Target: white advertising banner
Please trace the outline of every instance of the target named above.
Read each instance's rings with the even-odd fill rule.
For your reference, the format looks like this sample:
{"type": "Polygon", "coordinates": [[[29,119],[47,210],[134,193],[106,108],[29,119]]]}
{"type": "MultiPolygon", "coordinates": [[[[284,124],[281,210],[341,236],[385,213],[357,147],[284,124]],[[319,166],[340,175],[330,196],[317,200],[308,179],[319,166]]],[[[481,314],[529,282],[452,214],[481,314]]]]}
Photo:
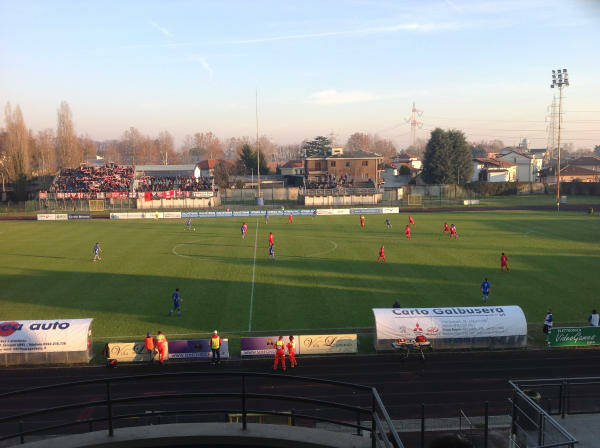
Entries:
{"type": "Polygon", "coordinates": [[[181,217],[181,212],[163,212],[163,218],[168,219],[180,219],[181,217]]]}
{"type": "Polygon", "coordinates": [[[412,308],[397,308],[373,309],[376,329],[376,349],[390,349],[391,342],[399,338],[413,339],[418,335],[423,335],[435,346],[462,347],[488,347],[492,345],[506,346],[521,346],[526,344],[527,326],[525,315],[519,306],[485,306],[481,307],[412,308]]]}
{"type": "Polygon", "coordinates": [[[58,320],[32,320],[8,321],[0,322],[0,354],[46,352],[80,352],[87,351],[92,319],[60,319],[58,320]]]}
{"type": "Polygon", "coordinates": [[[56,218],[54,219],[59,220],[68,220],[68,214],[56,214],[56,218]]]}
{"type": "Polygon", "coordinates": [[[383,207],[382,210],[382,214],[395,214],[399,213],[399,207],[387,207],[389,208],[383,207]]]}
{"type": "Polygon", "coordinates": [[[317,215],[349,215],[350,213],[350,209],[317,209],[317,215]]]}
{"type": "MultiPolygon", "coordinates": [[[[143,217],[146,219],[163,219],[163,212],[158,212],[154,211],[156,212],[145,212],[143,213],[143,217]]],[[[131,218],[129,219],[133,219],[135,218],[131,218]]]]}
{"type": "Polygon", "coordinates": [[[299,337],[302,354],[328,354],[351,353],[357,353],[357,334],[332,334],[328,335],[300,335],[299,337]]]}
{"type": "Polygon", "coordinates": [[[54,214],[38,214],[37,216],[37,220],[56,220],[56,215],[54,214]]]}

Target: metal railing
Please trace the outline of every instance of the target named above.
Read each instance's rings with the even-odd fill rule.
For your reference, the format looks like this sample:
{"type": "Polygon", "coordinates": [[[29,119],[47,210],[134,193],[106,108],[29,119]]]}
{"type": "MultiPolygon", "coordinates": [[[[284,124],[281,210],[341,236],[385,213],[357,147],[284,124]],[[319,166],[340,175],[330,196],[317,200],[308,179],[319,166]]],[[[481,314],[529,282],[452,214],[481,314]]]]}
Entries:
{"type": "Polygon", "coordinates": [[[515,447],[527,447],[544,448],[563,447],[574,448],[579,441],[552,418],[540,405],[543,399],[540,393],[532,389],[522,389],[521,386],[534,384],[536,382],[552,381],[550,380],[528,380],[524,381],[508,381],[513,388],[513,394],[509,401],[512,406],[511,440],[515,447]]]}
{"type": "Polygon", "coordinates": [[[215,372],[185,372],[139,375],[76,381],[31,388],[0,394],[2,403],[31,394],[42,396],[49,391],[57,391],[61,397],[77,396],[73,389],[84,386],[100,386],[103,390],[101,395],[96,394],[92,400],[83,402],[79,401],[18,413],[0,418],[0,441],[19,438],[20,443],[25,443],[25,436],[44,433],[84,425],[86,432],[91,432],[101,424],[111,438],[114,434],[116,424],[150,416],[147,411],[119,413],[116,409],[121,405],[144,404],[162,400],[181,401],[193,399],[195,403],[199,400],[221,399],[225,401],[237,401],[237,406],[204,409],[154,410],[150,413],[153,418],[172,415],[209,414],[241,414],[242,429],[247,430],[247,415],[257,413],[289,417],[293,425],[300,419],[316,422],[323,422],[353,429],[360,435],[364,431],[370,432],[372,448],[404,448],[401,441],[376,389],[372,387],[336,381],[296,376],[286,376],[264,373],[219,371],[215,372]],[[249,392],[248,380],[252,378],[260,378],[272,381],[281,381],[334,386],[352,390],[352,396],[357,398],[358,392],[365,392],[370,399],[370,406],[366,407],[334,401],[298,396],[249,392]],[[238,377],[240,390],[236,392],[199,392],[150,394],[146,393],[114,397],[114,386],[123,383],[133,383],[139,385],[146,381],[158,380],[164,383],[168,380],[178,381],[197,378],[204,381],[217,378],[238,377]],[[248,406],[248,400],[261,400],[287,403],[297,407],[302,403],[340,412],[344,411],[355,417],[354,422],[300,411],[282,411],[270,409],[252,408],[248,406]],[[51,424],[34,425],[30,418],[50,415],[54,416],[67,411],[81,411],[88,410],[104,409],[103,415],[89,418],[72,418],[64,416],[69,421],[51,424]],[[365,417],[372,421],[369,427],[364,424],[365,417]],[[15,429],[5,432],[7,427],[13,425],[15,429]]]}

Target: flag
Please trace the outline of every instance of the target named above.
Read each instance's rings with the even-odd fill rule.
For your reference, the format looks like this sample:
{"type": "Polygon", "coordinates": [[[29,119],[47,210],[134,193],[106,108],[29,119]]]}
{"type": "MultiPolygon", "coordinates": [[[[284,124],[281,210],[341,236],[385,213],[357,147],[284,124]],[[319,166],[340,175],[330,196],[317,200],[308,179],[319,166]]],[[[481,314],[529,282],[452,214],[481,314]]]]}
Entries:
{"type": "Polygon", "coordinates": [[[96,160],[104,160],[104,158],[102,156],[96,155],[96,160]]]}
{"type": "Polygon", "coordinates": [[[145,193],[145,201],[151,201],[152,199],[152,193],[148,191],[146,192],[145,193]]]}

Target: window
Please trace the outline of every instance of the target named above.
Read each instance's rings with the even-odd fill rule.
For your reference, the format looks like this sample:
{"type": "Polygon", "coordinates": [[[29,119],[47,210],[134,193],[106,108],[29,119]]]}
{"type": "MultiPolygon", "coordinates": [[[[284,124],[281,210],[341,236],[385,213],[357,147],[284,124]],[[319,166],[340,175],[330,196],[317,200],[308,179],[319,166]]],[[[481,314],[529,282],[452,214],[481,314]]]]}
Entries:
{"type": "Polygon", "coordinates": [[[331,161],[330,164],[331,167],[335,167],[336,166],[336,162],[335,161],[331,161]]]}
{"type": "Polygon", "coordinates": [[[363,162],[362,160],[362,166],[368,166],[368,160],[364,160],[363,162]]]}
{"type": "Polygon", "coordinates": [[[350,162],[346,162],[345,166],[348,167],[350,166],[350,162]]]}

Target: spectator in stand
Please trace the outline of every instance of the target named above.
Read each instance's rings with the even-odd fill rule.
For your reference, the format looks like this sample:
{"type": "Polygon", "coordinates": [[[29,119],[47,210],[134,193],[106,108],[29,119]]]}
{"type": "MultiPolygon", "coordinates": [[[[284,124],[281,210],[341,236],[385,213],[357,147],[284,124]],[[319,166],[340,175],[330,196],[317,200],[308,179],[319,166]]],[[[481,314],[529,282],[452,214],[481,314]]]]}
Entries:
{"type": "Polygon", "coordinates": [[[144,192],[154,192],[174,190],[187,191],[213,191],[213,184],[211,179],[205,178],[196,179],[188,176],[163,176],[159,177],[155,176],[141,176],[138,180],[137,187],[137,191],[144,192]]]}
{"type": "Polygon", "coordinates": [[[129,192],[133,179],[133,167],[110,164],[101,167],[89,166],[83,164],[78,168],[66,168],[62,169],[54,181],[49,190],[51,192],[71,192],[82,193],[105,192],[129,192]]]}

